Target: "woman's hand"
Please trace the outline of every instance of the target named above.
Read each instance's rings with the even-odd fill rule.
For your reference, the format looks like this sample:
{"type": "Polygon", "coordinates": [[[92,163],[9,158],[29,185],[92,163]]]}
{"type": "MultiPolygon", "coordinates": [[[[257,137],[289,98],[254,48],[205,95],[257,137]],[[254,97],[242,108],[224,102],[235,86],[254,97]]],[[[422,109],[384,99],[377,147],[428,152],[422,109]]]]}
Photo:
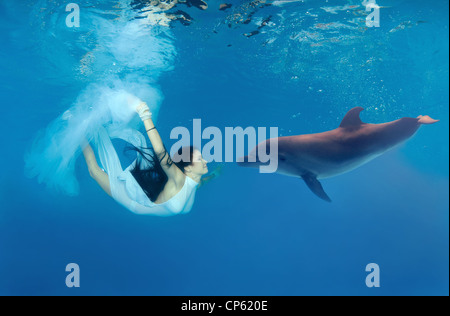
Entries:
{"type": "Polygon", "coordinates": [[[142,121],[144,121],[152,118],[152,114],[148,106],[145,102],[141,101],[141,103],[136,107],[136,111],[139,115],[142,121]]]}

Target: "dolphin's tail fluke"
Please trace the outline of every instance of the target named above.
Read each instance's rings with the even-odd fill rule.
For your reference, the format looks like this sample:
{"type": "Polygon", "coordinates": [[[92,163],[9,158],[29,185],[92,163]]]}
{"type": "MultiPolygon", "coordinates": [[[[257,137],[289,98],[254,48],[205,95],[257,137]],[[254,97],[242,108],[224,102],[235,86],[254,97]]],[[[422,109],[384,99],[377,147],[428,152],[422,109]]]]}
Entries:
{"type": "Polygon", "coordinates": [[[439,121],[439,120],[432,119],[430,116],[427,115],[423,116],[421,115],[416,118],[420,119],[418,121],[418,123],[423,124],[433,124],[439,121]]]}

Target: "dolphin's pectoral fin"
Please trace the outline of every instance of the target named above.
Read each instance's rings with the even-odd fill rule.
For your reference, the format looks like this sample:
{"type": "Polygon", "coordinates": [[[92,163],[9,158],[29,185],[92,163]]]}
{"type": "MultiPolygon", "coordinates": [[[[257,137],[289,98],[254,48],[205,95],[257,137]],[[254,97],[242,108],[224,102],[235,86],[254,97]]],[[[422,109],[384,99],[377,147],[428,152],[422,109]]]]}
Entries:
{"type": "Polygon", "coordinates": [[[357,127],[364,123],[360,120],[360,112],[364,110],[362,107],[355,107],[348,111],[347,113],[343,119],[339,127],[357,127]]]}
{"type": "Polygon", "coordinates": [[[317,179],[315,175],[311,174],[306,174],[302,176],[302,178],[313,193],[317,195],[320,198],[328,202],[331,202],[331,200],[325,192],[321,184],[317,179]]]}

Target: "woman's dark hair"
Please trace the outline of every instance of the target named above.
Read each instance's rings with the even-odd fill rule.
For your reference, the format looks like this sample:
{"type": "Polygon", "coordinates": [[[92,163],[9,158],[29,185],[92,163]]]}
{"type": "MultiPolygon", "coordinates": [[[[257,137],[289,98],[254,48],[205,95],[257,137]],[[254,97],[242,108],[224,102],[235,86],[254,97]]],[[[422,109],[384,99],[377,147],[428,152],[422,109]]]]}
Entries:
{"type": "MultiPolygon", "coordinates": [[[[137,158],[135,167],[129,171],[134,177],[142,189],[152,202],[155,202],[158,197],[163,190],[168,180],[168,178],[162,167],[161,162],[165,159],[166,155],[169,155],[165,148],[163,154],[157,155],[152,148],[142,148],[132,147],[127,150],[132,150],[137,152],[137,158]],[[148,167],[144,168],[142,165],[142,160],[144,160],[148,163],[148,167]]],[[[183,150],[189,150],[191,156],[187,162],[183,158],[178,162],[173,162],[170,156],[169,156],[166,163],[170,166],[174,164],[184,173],[186,167],[192,164],[193,160],[193,153],[196,147],[190,146],[185,147],[181,147],[176,154],[182,158],[183,150]]]]}

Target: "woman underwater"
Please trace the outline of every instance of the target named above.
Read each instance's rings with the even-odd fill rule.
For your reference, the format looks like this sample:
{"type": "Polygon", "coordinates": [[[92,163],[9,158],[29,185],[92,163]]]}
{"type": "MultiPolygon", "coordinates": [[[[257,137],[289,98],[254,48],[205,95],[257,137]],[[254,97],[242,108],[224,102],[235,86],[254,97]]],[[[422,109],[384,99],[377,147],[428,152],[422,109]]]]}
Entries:
{"type": "MultiPolygon", "coordinates": [[[[200,151],[191,146],[180,148],[172,160],[164,145],[158,132],[152,120],[152,113],[145,102],[141,102],[136,110],[144,125],[153,148],[153,149],[142,147],[145,141],[139,132],[134,131],[134,138],[129,136],[123,137],[119,135],[114,136],[131,142],[139,157],[126,169],[122,170],[118,156],[109,137],[104,128],[100,128],[98,144],[99,148],[98,154],[105,171],[101,169],[97,162],[94,152],[90,144],[85,141],[83,145],[83,153],[91,176],[105,192],[129,210],[137,214],[168,216],[186,213],[190,211],[193,205],[197,188],[204,175],[208,172],[207,163],[202,157],[200,151]]],[[[130,130],[123,130],[124,134],[129,134],[130,130]]]]}
{"type": "MultiPolygon", "coordinates": [[[[173,69],[176,52],[173,36],[169,28],[151,23],[157,14],[153,12],[146,19],[141,17],[148,9],[136,9],[126,1],[117,5],[117,18],[110,20],[102,14],[91,13],[93,30],[88,32],[89,42],[95,43],[95,48],[74,65],[74,69],[80,69],[83,80],[87,79],[89,84],[80,92],[67,111],[49,123],[45,129],[39,131],[25,156],[25,174],[31,178],[36,177],[39,183],[44,183],[52,190],[74,196],[79,194],[79,183],[76,176],[76,160],[83,153],[90,173],[103,190],[125,207],[138,214],[169,216],[187,212],[192,208],[197,188],[209,178],[202,178],[208,171],[199,151],[186,146],[170,158],[153,123],[152,112],[157,116],[163,96],[157,84],[160,75],[173,69]],[[137,159],[124,170],[111,139],[120,139],[130,144],[137,152],[137,159]],[[138,131],[142,124],[135,112],[140,115],[152,145],[147,147],[148,139],[138,131]],[[96,154],[99,161],[97,165],[96,154]]],[[[81,52],[89,48],[82,44],[80,48],[81,52]]],[[[65,64],[61,71],[69,68],[65,64]]],[[[67,76],[73,76],[71,71],[67,76]]]]}

